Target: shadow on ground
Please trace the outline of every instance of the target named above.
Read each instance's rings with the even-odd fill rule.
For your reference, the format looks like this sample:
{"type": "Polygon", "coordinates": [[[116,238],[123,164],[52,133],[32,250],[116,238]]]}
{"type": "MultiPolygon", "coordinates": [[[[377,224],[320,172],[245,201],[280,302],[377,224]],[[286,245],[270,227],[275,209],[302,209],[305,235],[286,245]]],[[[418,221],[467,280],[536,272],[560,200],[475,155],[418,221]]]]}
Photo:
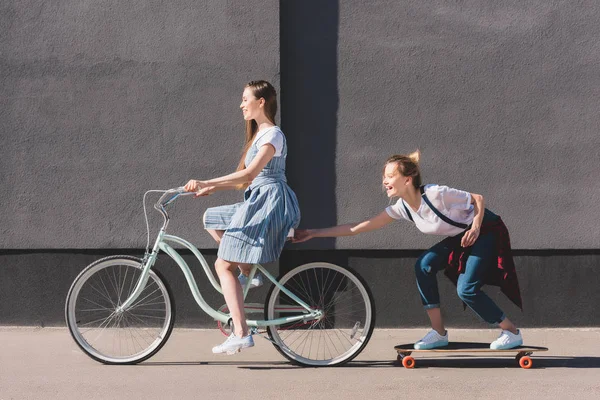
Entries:
{"type": "MultiPolygon", "coordinates": [[[[520,368],[513,357],[503,357],[487,358],[475,356],[462,356],[456,357],[449,356],[437,358],[421,358],[415,357],[416,363],[416,368],[520,368]]],[[[190,362],[146,362],[138,365],[147,367],[156,366],[166,366],[170,365],[179,366],[187,365],[192,366],[230,366],[244,369],[257,370],[291,369],[304,368],[284,361],[279,362],[265,361],[256,362],[248,361],[239,362],[233,361],[195,361],[190,362]]],[[[600,357],[574,357],[542,356],[533,358],[533,369],[558,368],[600,368],[600,357]]],[[[350,362],[338,368],[377,368],[388,367],[403,368],[397,360],[363,360],[350,362]]]]}

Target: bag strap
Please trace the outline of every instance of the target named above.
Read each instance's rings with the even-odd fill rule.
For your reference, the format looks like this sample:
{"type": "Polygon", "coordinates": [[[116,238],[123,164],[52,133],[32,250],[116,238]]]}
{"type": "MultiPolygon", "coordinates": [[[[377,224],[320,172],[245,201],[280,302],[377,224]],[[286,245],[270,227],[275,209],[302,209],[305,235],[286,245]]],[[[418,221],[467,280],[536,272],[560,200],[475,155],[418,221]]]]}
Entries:
{"type": "Polygon", "coordinates": [[[443,214],[435,207],[433,205],[430,201],[425,193],[424,189],[424,185],[419,188],[423,199],[429,207],[440,219],[449,224],[456,227],[464,229],[468,228],[469,225],[461,223],[459,223],[447,217],[443,214]]]}
{"type": "Polygon", "coordinates": [[[402,198],[402,203],[405,209],[405,211],[407,215],[410,220],[410,221],[414,223],[414,221],[410,212],[403,199],[402,198]]]}

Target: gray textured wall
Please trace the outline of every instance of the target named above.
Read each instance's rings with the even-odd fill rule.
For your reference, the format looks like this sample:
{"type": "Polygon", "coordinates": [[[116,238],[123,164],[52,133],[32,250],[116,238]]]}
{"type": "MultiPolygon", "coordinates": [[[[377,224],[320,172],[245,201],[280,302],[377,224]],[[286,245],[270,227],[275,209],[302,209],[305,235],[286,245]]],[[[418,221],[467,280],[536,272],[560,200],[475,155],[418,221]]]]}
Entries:
{"type": "MultiPolygon", "coordinates": [[[[257,78],[272,79],[278,88],[281,70],[282,125],[290,141],[289,177],[300,198],[305,228],[352,221],[377,214],[388,202],[380,191],[381,162],[390,154],[422,149],[424,181],[441,183],[484,194],[490,207],[503,216],[511,231],[515,249],[600,248],[600,185],[599,89],[600,85],[600,5],[592,1],[457,1],[453,2],[337,1],[175,1],[63,1],[4,1],[0,7],[0,116],[2,185],[1,202],[6,208],[0,215],[0,248],[138,248],[146,242],[140,198],[145,189],[179,186],[191,177],[206,178],[233,170],[244,134],[238,106],[244,82],[257,78]]],[[[424,248],[436,239],[418,234],[407,224],[397,224],[382,231],[355,238],[313,241],[298,248],[396,249],[424,248]]],[[[207,200],[181,201],[172,227],[202,248],[215,247],[198,222],[204,206],[237,201],[240,193],[222,193],[207,200]]]]}
{"type": "MultiPolygon", "coordinates": [[[[378,213],[387,203],[379,187],[382,162],[388,155],[422,149],[424,182],[444,184],[483,194],[489,206],[503,217],[510,231],[514,247],[523,249],[600,248],[600,169],[597,164],[600,159],[600,3],[592,1],[416,1],[340,1],[337,76],[339,91],[339,111],[337,117],[336,175],[335,192],[338,221],[348,221],[378,213]]],[[[339,248],[422,248],[436,238],[413,234],[413,228],[405,223],[374,234],[338,240],[339,248]]],[[[311,210],[303,214],[308,219],[311,210]]]]}
{"type": "MultiPolygon", "coordinates": [[[[521,327],[580,326],[600,326],[600,314],[597,310],[600,275],[597,267],[600,260],[600,252],[596,251],[582,254],[566,251],[550,254],[539,251],[519,251],[516,255],[524,308],[523,313],[494,287],[484,287],[486,291],[512,320],[521,327]]],[[[17,325],[57,326],[64,324],[64,305],[69,287],[84,266],[105,256],[115,254],[114,249],[78,251],[0,251],[0,324],[17,325]]],[[[365,279],[373,292],[378,327],[424,327],[428,324],[415,283],[413,266],[418,256],[419,251],[355,250],[311,250],[307,251],[284,251],[281,261],[266,266],[273,273],[285,273],[289,268],[309,262],[320,261],[331,262],[353,268],[365,279]]],[[[162,272],[174,293],[178,326],[214,328],[217,324],[198,308],[177,265],[166,256],[160,256],[155,268],[162,272]]],[[[447,324],[452,327],[486,328],[490,327],[467,308],[465,312],[453,286],[440,272],[438,278],[443,311],[447,324]]],[[[217,309],[224,304],[223,297],[215,291],[205,277],[199,264],[189,252],[181,252],[192,269],[203,297],[211,306],[217,309]]],[[[248,302],[264,303],[270,284],[249,292],[248,302]]],[[[118,252],[140,257],[142,252],[138,250],[121,250],[118,252]]],[[[207,261],[212,264],[216,258],[214,250],[206,253],[207,261]]]]}
{"type": "MultiPolygon", "coordinates": [[[[251,79],[268,79],[279,87],[279,3],[273,0],[233,1],[119,1],[109,0],[89,2],[66,0],[50,1],[2,2],[0,10],[0,114],[2,186],[1,202],[7,209],[0,214],[1,248],[86,248],[139,247],[145,244],[145,228],[142,210],[142,195],[146,189],[164,189],[182,185],[190,178],[206,178],[231,171],[237,164],[243,140],[243,120],[239,106],[244,85],[251,79]]],[[[199,236],[200,203],[187,202],[179,208],[184,236],[199,236]]],[[[239,192],[207,200],[205,204],[238,200],[239,192]]]]}
{"type": "MultiPolygon", "coordinates": [[[[64,296],[73,279],[84,265],[110,253],[140,254],[146,237],[141,202],[144,190],[182,185],[190,177],[207,178],[233,170],[242,145],[243,125],[238,107],[243,86],[249,79],[268,78],[280,89],[281,123],[289,142],[288,177],[300,200],[304,227],[316,227],[362,219],[380,212],[388,202],[380,190],[381,163],[389,154],[422,149],[424,181],[443,183],[486,195],[489,206],[505,218],[516,249],[551,249],[516,252],[525,303],[525,315],[490,291],[522,326],[590,326],[600,324],[594,305],[598,303],[600,186],[599,90],[600,86],[600,5],[591,1],[373,1],[272,0],[228,1],[29,1],[0,2],[0,205],[0,323],[61,325],[64,296]]],[[[384,230],[354,238],[319,240],[289,247],[282,255],[281,271],[307,261],[326,260],[354,267],[369,281],[377,301],[379,326],[420,326],[426,323],[416,295],[411,266],[418,252],[436,239],[416,233],[408,223],[399,223],[384,230]]],[[[241,193],[221,193],[204,200],[183,199],[174,209],[171,231],[187,238],[203,249],[215,247],[198,222],[205,207],[239,200],[241,193]]],[[[158,262],[177,294],[180,325],[211,324],[195,307],[181,277],[163,256],[158,262]]],[[[478,326],[471,313],[462,313],[449,284],[442,287],[451,326],[478,326]]],[[[209,301],[217,307],[223,299],[214,295],[209,301]]]]}

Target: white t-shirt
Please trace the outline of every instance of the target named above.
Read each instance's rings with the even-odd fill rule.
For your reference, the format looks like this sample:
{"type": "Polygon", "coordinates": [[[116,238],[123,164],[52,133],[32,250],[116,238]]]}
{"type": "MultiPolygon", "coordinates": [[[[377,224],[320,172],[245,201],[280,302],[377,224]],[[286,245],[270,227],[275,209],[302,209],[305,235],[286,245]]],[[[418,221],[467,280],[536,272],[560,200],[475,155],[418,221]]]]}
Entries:
{"type": "MultiPolygon", "coordinates": [[[[474,206],[471,202],[471,196],[469,192],[455,189],[444,186],[430,184],[425,186],[424,192],[434,207],[435,207],[445,216],[456,222],[468,225],[472,223],[474,215],[474,206]]],[[[452,236],[462,233],[464,229],[449,224],[440,219],[431,209],[421,197],[421,203],[419,209],[415,212],[406,202],[406,209],[401,198],[394,204],[386,208],[388,215],[395,219],[405,219],[410,220],[405,210],[408,209],[417,228],[422,232],[426,234],[452,236]]]]}
{"type": "Polygon", "coordinates": [[[275,152],[274,157],[278,157],[282,155],[284,140],[284,136],[282,131],[278,126],[274,126],[259,131],[256,135],[253,142],[259,148],[266,144],[271,144],[275,148],[275,152]]]}

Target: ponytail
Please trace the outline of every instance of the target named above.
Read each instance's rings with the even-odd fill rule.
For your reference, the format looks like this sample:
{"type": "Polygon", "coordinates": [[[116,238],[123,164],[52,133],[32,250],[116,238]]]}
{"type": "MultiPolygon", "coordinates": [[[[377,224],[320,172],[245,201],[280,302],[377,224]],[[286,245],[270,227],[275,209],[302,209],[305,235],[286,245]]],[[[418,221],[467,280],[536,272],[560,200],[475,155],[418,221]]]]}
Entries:
{"type": "Polygon", "coordinates": [[[417,150],[409,154],[407,157],[412,161],[418,166],[420,160],[421,154],[421,153],[417,148],[417,150]]]}

